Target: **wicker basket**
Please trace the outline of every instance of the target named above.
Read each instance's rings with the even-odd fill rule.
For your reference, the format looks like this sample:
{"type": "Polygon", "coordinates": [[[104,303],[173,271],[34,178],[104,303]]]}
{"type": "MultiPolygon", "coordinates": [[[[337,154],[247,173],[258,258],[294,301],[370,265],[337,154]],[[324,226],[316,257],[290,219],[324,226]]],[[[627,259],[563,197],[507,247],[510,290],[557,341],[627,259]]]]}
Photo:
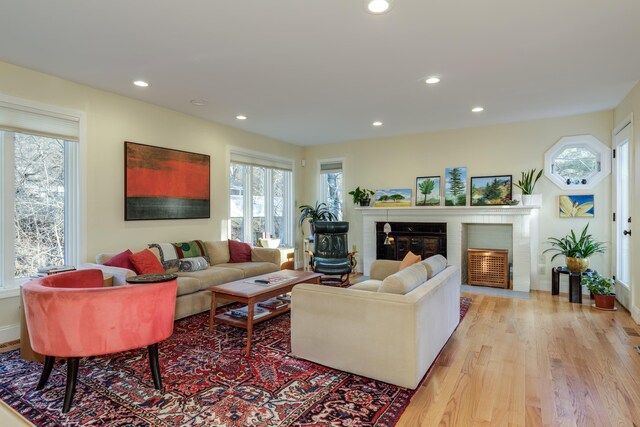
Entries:
{"type": "Polygon", "coordinates": [[[505,289],[509,288],[508,267],[508,251],[496,249],[468,249],[468,284],[501,288],[505,289]]]}

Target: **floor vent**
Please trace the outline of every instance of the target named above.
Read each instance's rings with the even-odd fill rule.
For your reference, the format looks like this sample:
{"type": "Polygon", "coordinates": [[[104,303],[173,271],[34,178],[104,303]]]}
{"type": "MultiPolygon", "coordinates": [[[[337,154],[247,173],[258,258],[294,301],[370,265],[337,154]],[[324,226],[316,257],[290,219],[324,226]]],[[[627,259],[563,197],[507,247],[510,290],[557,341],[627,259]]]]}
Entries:
{"type": "Polygon", "coordinates": [[[12,341],[0,344],[0,352],[7,352],[19,348],[20,344],[20,340],[16,340],[12,341]]]}

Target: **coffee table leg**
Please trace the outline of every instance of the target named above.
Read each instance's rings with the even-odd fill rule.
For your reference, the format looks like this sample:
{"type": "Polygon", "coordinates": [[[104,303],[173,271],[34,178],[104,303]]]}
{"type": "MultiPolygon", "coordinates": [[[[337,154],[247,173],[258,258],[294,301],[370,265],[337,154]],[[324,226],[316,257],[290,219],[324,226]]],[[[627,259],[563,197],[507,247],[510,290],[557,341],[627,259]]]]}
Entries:
{"type": "Polygon", "coordinates": [[[216,293],[212,291],[211,294],[211,302],[210,317],[209,328],[212,332],[215,326],[215,316],[217,301],[216,293]]]}
{"type": "Polygon", "coordinates": [[[247,339],[246,352],[246,356],[250,356],[253,327],[254,313],[254,300],[248,300],[248,308],[247,331],[247,339]]]}

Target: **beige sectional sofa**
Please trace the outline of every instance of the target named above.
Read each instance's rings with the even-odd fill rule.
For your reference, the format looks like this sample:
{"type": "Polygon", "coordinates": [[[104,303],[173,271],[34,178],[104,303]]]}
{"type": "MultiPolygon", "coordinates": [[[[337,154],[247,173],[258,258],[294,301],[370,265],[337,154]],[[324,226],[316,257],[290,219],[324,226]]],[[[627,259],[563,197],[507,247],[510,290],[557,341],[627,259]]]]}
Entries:
{"type": "Polygon", "coordinates": [[[373,263],[370,273],[371,279],[354,285],[349,288],[338,288],[305,284],[294,286],[292,293],[291,322],[291,346],[293,355],[330,367],[412,389],[416,388],[427,371],[459,323],[460,309],[460,269],[456,266],[447,266],[445,257],[437,255],[399,271],[399,261],[378,260],[373,263]]]}
{"type": "MultiPolygon", "coordinates": [[[[175,318],[178,319],[209,310],[211,302],[210,287],[263,274],[274,272],[280,270],[281,257],[279,249],[252,247],[251,262],[229,263],[230,257],[227,241],[204,241],[205,245],[209,254],[210,265],[207,269],[193,272],[177,272],[178,282],[175,318]]],[[[101,265],[116,254],[99,254],[96,258],[96,264],[84,264],[81,268],[98,268],[114,276],[114,285],[122,285],[126,283],[126,279],[136,275],[134,271],[124,268],[101,265]]],[[[218,306],[226,304],[229,301],[218,299],[218,306]]]]}

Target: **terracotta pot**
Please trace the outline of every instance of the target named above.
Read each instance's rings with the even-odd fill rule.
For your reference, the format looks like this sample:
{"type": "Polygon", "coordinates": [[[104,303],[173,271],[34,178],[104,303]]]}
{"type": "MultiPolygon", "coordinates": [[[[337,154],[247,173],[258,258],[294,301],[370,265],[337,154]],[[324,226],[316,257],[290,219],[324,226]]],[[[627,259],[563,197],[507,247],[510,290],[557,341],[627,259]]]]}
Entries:
{"type": "Polygon", "coordinates": [[[615,296],[613,295],[602,295],[594,294],[595,303],[595,307],[607,310],[613,310],[615,306],[615,296]]]}
{"type": "Polygon", "coordinates": [[[581,273],[588,269],[589,265],[589,258],[580,258],[566,257],[566,264],[569,271],[576,273],[581,273]]]}

